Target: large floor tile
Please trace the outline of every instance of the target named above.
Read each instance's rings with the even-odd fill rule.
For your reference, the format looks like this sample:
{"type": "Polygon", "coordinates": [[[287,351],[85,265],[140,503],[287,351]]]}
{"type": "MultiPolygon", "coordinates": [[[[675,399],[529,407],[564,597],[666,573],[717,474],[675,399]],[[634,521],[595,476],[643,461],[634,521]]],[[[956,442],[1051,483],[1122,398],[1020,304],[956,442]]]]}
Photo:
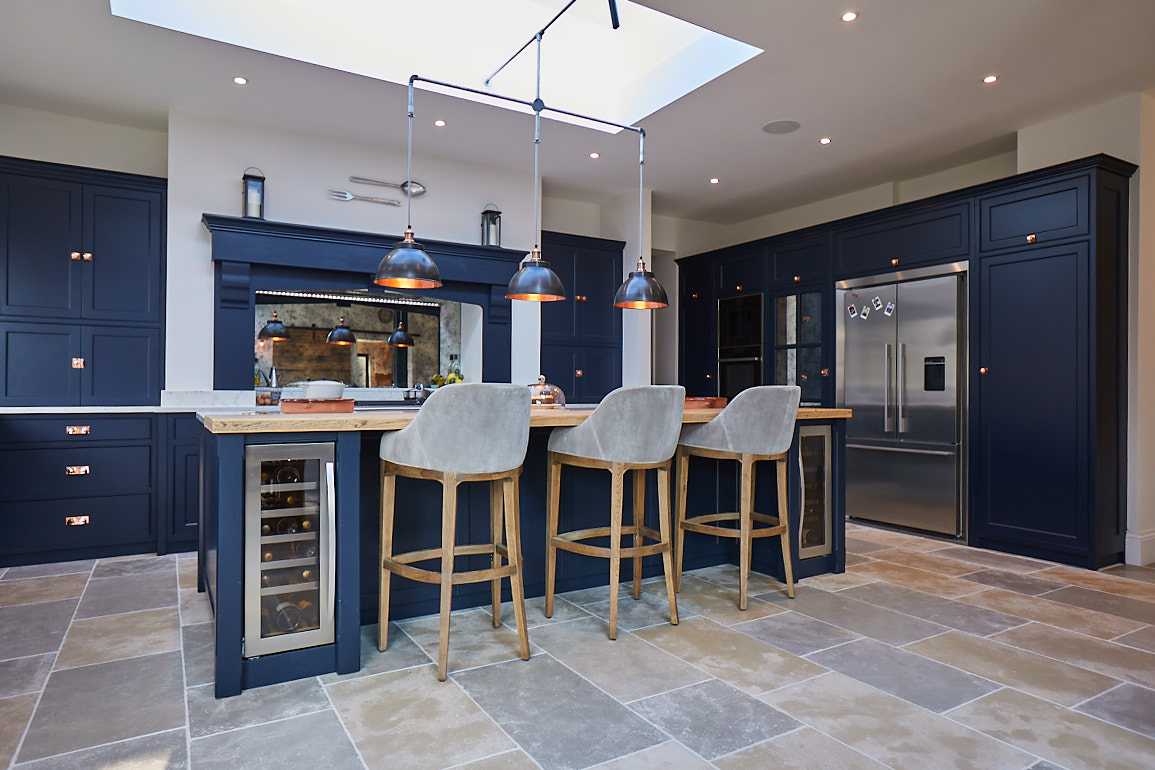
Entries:
{"type": "Polygon", "coordinates": [[[1011,572],[1030,573],[1052,566],[1053,563],[984,549],[961,546],[949,546],[935,552],[939,555],[987,567],[1011,572]]]}
{"type": "Polygon", "coordinates": [[[855,564],[868,563],[874,559],[867,555],[855,553],[847,551],[845,558],[845,562],[846,566],[851,566],[855,564]]]}
{"type": "Polygon", "coordinates": [[[868,564],[855,565],[846,570],[854,574],[872,577],[893,584],[948,598],[953,598],[982,590],[980,586],[965,580],[954,578],[899,564],[881,561],[875,561],[868,564]]]}
{"type": "Polygon", "coordinates": [[[1134,580],[1108,573],[1062,565],[1049,567],[1034,574],[1037,577],[1129,598],[1155,603],[1155,583],[1134,580]]]}
{"type": "Polygon", "coordinates": [[[180,654],[172,652],[52,672],[19,755],[19,761],[26,761],[179,727],[185,725],[180,654]]]}
{"type": "Polygon", "coordinates": [[[942,556],[937,551],[931,553],[911,551],[900,548],[892,548],[871,553],[873,558],[952,577],[956,577],[975,572],[979,567],[971,563],[961,561],[942,556]]]}
{"type": "Polygon", "coordinates": [[[627,702],[698,682],[708,678],[708,674],[628,633],[620,633],[614,642],[607,639],[605,626],[601,621],[588,617],[582,620],[536,629],[533,642],[552,656],[620,701],[627,702]]]}
{"type": "Polygon", "coordinates": [[[797,721],[754,697],[736,691],[729,685],[717,680],[711,680],[644,699],[631,704],[632,709],[675,739],[706,759],[713,759],[800,727],[797,721]]]}
{"type": "Polygon", "coordinates": [[[326,674],[321,677],[321,683],[326,684],[386,672],[427,665],[433,660],[407,635],[392,622],[388,642],[388,648],[383,652],[378,650],[378,624],[362,626],[360,630],[360,655],[361,667],[359,671],[343,675],[334,673],[326,674]]]}
{"type": "Polygon", "coordinates": [[[1147,624],[1155,624],[1155,603],[1147,601],[1077,586],[1069,586],[1044,594],[1046,599],[1109,614],[1147,624]]]}
{"type": "Polygon", "coordinates": [[[50,653],[0,661],[0,699],[27,693],[39,693],[53,666],[55,655],[50,653]]]}
{"type": "Polygon", "coordinates": [[[1074,631],[1083,634],[1109,639],[1132,630],[1143,628],[1142,623],[1088,609],[1053,601],[1047,598],[1029,596],[1000,589],[990,589],[977,594],[968,595],[957,600],[963,602],[1074,631]]]}
{"type": "Polygon", "coordinates": [[[749,694],[758,694],[823,673],[827,669],[747,635],[704,618],[695,618],[682,622],[679,627],[657,626],[633,632],[638,636],[651,643],[749,694]]]}
{"type": "Polygon", "coordinates": [[[214,682],[215,678],[215,627],[213,622],[181,627],[185,675],[185,682],[187,687],[214,682]]]}
{"type": "MultiPolygon", "coordinates": [[[[541,626],[582,618],[589,617],[590,613],[576,605],[555,594],[553,613],[552,617],[547,618],[544,614],[544,596],[529,598],[525,600],[527,627],[531,629],[541,626]]],[[[515,628],[516,622],[512,602],[504,602],[501,606],[501,620],[503,624],[511,628],[515,628]]],[[[488,612],[489,607],[483,609],[488,612]]]]}
{"type": "Polygon", "coordinates": [[[819,731],[807,727],[714,760],[714,764],[721,770],[766,770],[771,767],[777,770],[813,770],[818,767],[824,770],[882,770],[885,766],[819,731]]]}
{"type": "Polygon", "coordinates": [[[944,626],[852,598],[846,595],[844,591],[835,593],[801,587],[796,592],[796,600],[780,600],[785,607],[852,632],[894,645],[899,645],[938,634],[945,630],[944,626]]]}
{"type": "MultiPolygon", "coordinates": [[[[737,586],[732,587],[724,586],[691,576],[684,576],[680,591],[676,594],[679,613],[686,613],[687,618],[695,614],[707,617],[716,622],[726,625],[780,613],[783,609],[754,597],[755,591],[748,590],[747,610],[738,609],[739,596],[737,586]]],[[[666,595],[665,586],[660,583],[651,583],[643,587],[643,591],[664,603],[666,595]]],[[[784,587],[778,585],[762,596],[778,594],[785,597],[784,587]]]]}
{"type": "Polygon", "coordinates": [[[945,626],[984,636],[1021,625],[1025,622],[1022,618],[987,609],[883,582],[880,582],[844,591],[842,595],[900,612],[945,626]]]}
{"type": "Polygon", "coordinates": [[[1121,680],[1131,681],[1144,686],[1155,688],[1155,654],[1035,623],[1029,624],[991,637],[998,641],[1034,652],[1121,680]]]}
{"type": "Polygon", "coordinates": [[[97,770],[184,770],[189,767],[185,729],[177,729],[128,740],[18,765],[19,770],[77,770],[81,768],[97,770]]]}
{"type": "Polygon", "coordinates": [[[178,600],[176,575],[174,570],[171,574],[153,574],[131,575],[90,580],[77,611],[77,618],[88,618],[143,610],[177,606],[178,600]]]}
{"type": "MultiPolygon", "coordinates": [[[[740,571],[737,565],[725,564],[685,572],[682,578],[693,577],[718,585],[736,592],[740,584],[740,571]]],[[[751,570],[748,576],[748,594],[752,594],[773,591],[785,591],[785,584],[775,578],[751,570]]]]}
{"type": "Polygon", "coordinates": [[[178,581],[179,590],[197,589],[197,572],[198,566],[195,558],[191,559],[179,558],[177,563],[178,581]]]}
{"type": "Polygon", "coordinates": [[[1155,690],[1137,686],[1128,683],[1094,698],[1079,706],[1077,710],[1143,734],[1151,738],[1155,738],[1155,690]]]}
{"type": "Polygon", "coordinates": [[[535,762],[523,750],[517,749],[455,766],[455,770],[539,770],[539,765],[535,762]]]}
{"type": "Polygon", "coordinates": [[[848,534],[845,540],[847,552],[862,555],[891,548],[891,546],[867,540],[854,536],[848,534]]]}
{"type": "Polygon", "coordinates": [[[0,581],[76,573],[89,573],[96,562],[92,560],[77,560],[79,561],[60,562],[12,567],[5,569],[0,576],[0,581]]]}
{"type": "MultiPolygon", "coordinates": [[[[827,573],[814,576],[799,581],[796,585],[833,592],[876,582],[877,578],[847,571],[840,573],[827,573]]],[[[849,560],[847,566],[852,565],[849,560]]],[[[861,564],[870,562],[857,562],[861,564]]]]}
{"type": "Polygon", "coordinates": [[[199,770],[236,770],[240,768],[277,768],[281,770],[315,770],[319,768],[360,768],[364,766],[336,716],[330,710],[191,740],[192,765],[199,770]]]}
{"type": "MultiPolygon", "coordinates": [[[[518,638],[515,630],[503,625],[493,629],[491,614],[481,609],[474,609],[452,613],[449,636],[448,671],[456,671],[508,660],[519,658],[518,638]]],[[[438,658],[439,615],[433,615],[399,622],[397,627],[406,634],[434,661],[438,658]]]]}
{"type": "Polygon", "coordinates": [[[893,548],[900,548],[912,551],[937,551],[952,542],[928,537],[924,537],[870,526],[860,526],[853,530],[853,537],[893,548]]]}
{"type": "Polygon", "coordinates": [[[0,699],[0,766],[7,766],[15,754],[18,746],[28,724],[37,700],[37,694],[32,693],[8,698],[0,699]]]}
{"type": "Polygon", "coordinates": [[[997,588],[1027,595],[1036,596],[1063,587],[1062,583],[1043,579],[1032,575],[995,569],[984,569],[964,576],[964,579],[990,587],[997,588]]]}
{"type": "Polygon", "coordinates": [[[762,699],[779,709],[848,746],[898,770],[921,770],[944,767],[979,770],[1020,770],[1030,764],[1032,756],[943,717],[837,673],[830,674],[765,695],[762,699]]]}
{"type": "Polygon", "coordinates": [[[985,679],[904,650],[895,648],[870,639],[861,639],[856,641],[808,656],[809,660],[932,711],[942,712],[997,689],[997,685],[985,679]]]}
{"type": "Polygon", "coordinates": [[[1071,770],[1099,770],[1103,768],[1148,770],[1155,755],[1155,740],[1014,690],[1004,689],[954,710],[949,716],[961,723],[1071,770]]]}
{"type": "Polygon", "coordinates": [[[984,638],[953,631],[939,636],[908,645],[904,649],[1066,706],[1072,706],[1116,686],[1117,680],[1059,661],[984,638]]]}
{"type": "MultiPolygon", "coordinates": [[[[643,591],[639,600],[634,600],[630,589],[623,586],[619,595],[617,620],[619,631],[629,631],[649,626],[669,623],[671,619],[669,605],[664,590],[660,596],[643,591]]],[[[585,612],[602,620],[604,632],[608,639],[608,623],[610,607],[609,599],[581,605],[585,612]]],[[[694,616],[694,612],[685,608],[679,596],[677,603],[680,618],[694,616]]]]}
{"type": "Polygon", "coordinates": [[[456,674],[454,679],[531,757],[547,770],[588,767],[666,741],[666,736],[609,696],[552,658],[542,655],[525,662],[517,661],[456,674]]]}
{"type": "Polygon", "coordinates": [[[169,575],[175,570],[177,561],[174,554],[127,560],[113,559],[101,559],[97,564],[92,573],[93,578],[121,577],[131,575],[169,575]]]}
{"type": "Polygon", "coordinates": [[[213,620],[212,608],[207,593],[199,593],[195,589],[179,589],[180,621],[182,626],[208,622],[213,620]]]}
{"type": "Polygon", "coordinates": [[[0,581],[0,607],[64,600],[81,596],[89,577],[83,573],[0,581]]]}
{"type": "Polygon", "coordinates": [[[174,608],[167,608],[73,621],[56,661],[56,669],[71,668],[181,649],[181,639],[178,614],[174,608]]]}
{"type": "Polygon", "coordinates": [[[76,598],[62,601],[41,603],[0,608],[0,660],[57,651],[67,631],[77,605],[76,598]]]}
{"type": "Polygon", "coordinates": [[[797,655],[801,656],[861,638],[856,634],[796,612],[786,612],[781,614],[734,625],[732,628],[797,655]]]}
{"type": "Polygon", "coordinates": [[[715,767],[674,740],[667,742],[600,765],[596,770],[711,770],[715,767]]]}
{"type": "Polygon", "coordinates": [[[1141,649],[1155,653],[1155,626],[1145,626],[1135,631],[1123,635],[1113,639],[1118,643],[1141,649]]]}
{"type": "Polygon", "coordinates": [[[1103,574],[1118,577],[1122,577],[1150,583],[1155,583],[1155,566],[1140,566],[1125,564],[1117,564],[1099,571],[1103,574]]]}
{"type": "Polygon", "coordinates": [[[190,736],[195,738],[328,709],[330,705],[322,687],[315,677],[245,690],[239,695],[221,699],[215,697],[213,683],[187,688],[188,717],[190,736]]]}
{"type": "Polygon", "coordinates": [[[434,665],[380,674],[327,685],[326,689],[340,718],[368,767],[391,770],[444,768],[508,751],[517,747],[483,710],[451,679],[445,682],[437,682],[434,665]]]}

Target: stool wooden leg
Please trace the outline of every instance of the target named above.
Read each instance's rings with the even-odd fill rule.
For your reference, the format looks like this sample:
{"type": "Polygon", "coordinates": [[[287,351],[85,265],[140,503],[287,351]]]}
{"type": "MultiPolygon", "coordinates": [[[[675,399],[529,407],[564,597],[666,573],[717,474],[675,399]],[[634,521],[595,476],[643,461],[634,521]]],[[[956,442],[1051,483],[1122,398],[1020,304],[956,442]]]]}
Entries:
{"type": "MultiPolygon", "coordinates": [[[[646,469],[635,469],[632,473],[634,482],[633,491],[633,522],[635,531],[633,543],[634,547],[639,547],[644,543],[640,530],[644,523],[646,469]]],[[[633,598],[639,601],[641,593],[642,556],[634,556],[633,561],[633,598]]]]}
{"type": "Polygon", "coordinates": [[[386,472],[382,463],[381,503],[382,507],[379,558],[379,630],[378,649],[383,652],[387,649],[388,637],[389,607],[391,572],[383,567],[383,560],[392,556],[393,527],[395,503],[396,475],[386,472]]]}
{"type": "Polygon", "coordinates": [[[674,572],[674,583],[675,591],[680,591],[683,566],[684,540],[685,531],[683,527],[686,512],[689,457],[680,447],[675,454],[675,481],[676,485],[675,502],[675,520],[673,524],[675,541],[673,546],[676,560],[676,564],[674,572]]]}
{"type": "Polygon", "coordinates": [[[556,571],[557,551],[554,540],[558,532],[561,463],[557,462],[550,452],[547,463],[547,515],[545,605],[544,613],[547,618],[552,617],[556,571]]]}
{"type": "MultiPolygon", "coordinates": [[[[504,480],[492,480],[490,484],[490,492],[491,540],[495,547],[491,563],[493,568],[496,569],[502,566],[502,560],[496,546],[502,543],[503,516],[503,502],[502,489],[504,484],[504,480]]],[[[500,578],[491,581],[492,617],[493,627],[498,628],[501,624],[501,581],[500,578]]]]}
{"type": "Polygon", "coordinates": [[[620,553],[625,471],[620,463],[613,463],[611,470],[612,479],[611,506],[611,521],[609,569],[610,590],[609,601],[609,639],[616,640],[617,630],[618,599],[621,557],[620,553]]]}
{"type": "Polygon", "coordinates": [[[515,475],[502,481],[504,489],[506,540],[510,562],[515,568],[510,577],[512,601],[519,641],[519,652],[521,659],[528,660],[530,656],[528,640],[527,621],[524,600],[523,567],[520,539],[519,484],[519,476],[515,475]]]}
{"type": "Polygon", "coordinates": [[[451,608],[456,518],[457,474],[447,473],[442,477],[443,491],[443,510],[440,597],[439,639],[438,660],[438,681],[445,681],[447,673],[447,666],[451,608]]]}
{"type": "Polygon", "coordinates": [[[670,493],[669,485],[670,481],[670,462],[657,470],[658,500],[658,515],[661,538],[666,547],[662,552],[663,568],[672,625],[678,625],[678,620],[674,580],[671,528],[670,493]]]}
{"type": "Polygon", "coordinates": [[[792,557],[791,540],[788,517],[786,467],[786,460],[780,460],[776,461],[777,469],[778,509],[779,523],[783,528],[780,538],[782,555],[787,586],[788,597],[793,599],[795,595],[792,568],[792,557]]]}
{"type": "Polygon", "coordinates": [[[753,475],[754,465],[753,459],[748,455],[743,454],[739,462],[741,470],[740,476],[739,537],[740,562],[739,599],[739,610],[747,610],[747,599],[748,579],[751,561],[752,527],[752,515],[754,484],[754,479],[753,475]]]}

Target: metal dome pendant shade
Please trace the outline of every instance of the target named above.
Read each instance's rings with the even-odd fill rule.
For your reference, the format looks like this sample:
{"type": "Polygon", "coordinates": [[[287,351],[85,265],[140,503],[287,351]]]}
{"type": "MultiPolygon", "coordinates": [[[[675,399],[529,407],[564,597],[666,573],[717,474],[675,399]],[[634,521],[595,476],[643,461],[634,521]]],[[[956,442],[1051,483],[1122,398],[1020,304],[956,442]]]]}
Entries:
{"type": "Polygon", "coordinates": [[[386,344],[392,347],[406,348],[414,346],[414,341],[412,337],[404,327],[404,322],[398,321],[396,329],[389,337],[386,344]]]}
{"type": "Polygon", "coordinates": [[[655,278],[654,273],[646,270],[644,262],[640,259],[636,270],[631,272],[626,280],[619,288],[614,299],[614,306],[629,309],[655,309],[668,307],[668,299],[665,291],[655,278]]]}
{"type": "Polygon", "coordinates": [[[512,299],[535,301],[557,301],[566,299],[561,280],[550,267],[548,262],[541,260],[540,250],[535,248],[528,259],[523,262],[521,267],[513,277],[508,285],[506,297],[512,299]]]}
{"type": "Polygon", "coordinates": [[[258,334],[258,339],[274,341],[283,341],[289,339],[288,331],[281,321],[278,319],[276,310],[274,311],[271,318],[262,328],[258,334]]]}
{"type": "Polygon", "coordinates": [[[412,179],[412,129],[414,114],[414,78],[410,78],[408,90],[408,109],[407,180],[404,186],[407,199],[407,226],[401,241],[395,243],[392,249],[379,263],[374,280],[376,284],[393,288],[424,289],[438,288],[442,285],[438,268],[431,258],[427,255],[423,246],[415,241],[412,227],[411,206],[414,183],[412,179]]]}
{"type": "Polygon", "coordinates": [[[326,336],[326,343],[337,345],[352,345],[356,343],[356,338],[350,329],[345,325],[343,316],[341,317],[336,327],[326,336]]]}

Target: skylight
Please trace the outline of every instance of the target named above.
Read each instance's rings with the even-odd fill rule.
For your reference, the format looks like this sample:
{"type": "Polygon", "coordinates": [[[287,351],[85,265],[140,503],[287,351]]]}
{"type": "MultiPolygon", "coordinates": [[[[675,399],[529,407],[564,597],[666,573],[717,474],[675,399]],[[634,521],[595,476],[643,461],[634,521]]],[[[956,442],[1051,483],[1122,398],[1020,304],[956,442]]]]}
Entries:
{"type": "MultiPolygon", "coordinates": [[[[113,15],[201,37],[403,85],[413,74],[486,91],[484,80],[563,7],[567,0],[503,0],[499,4],[470,0],[258,0],[110,0],[113,15]]],[[[760,49],[631,2],[618,0],[621,28],[612,30],[606,0],[581,0],[545,33],[542,49],[542,97],[547,105],[629,126],[760,53],[760,49]]],[[[532,45],[492,81],[488,91],[521,99],[533,100],[536,57],[532,45]]],[[[453,96],[515,109],[517,105],[451,89],[453,96]]],[[[613,132],[605,126],[567,118],[548,111],[542,115],[613,132]]]]}

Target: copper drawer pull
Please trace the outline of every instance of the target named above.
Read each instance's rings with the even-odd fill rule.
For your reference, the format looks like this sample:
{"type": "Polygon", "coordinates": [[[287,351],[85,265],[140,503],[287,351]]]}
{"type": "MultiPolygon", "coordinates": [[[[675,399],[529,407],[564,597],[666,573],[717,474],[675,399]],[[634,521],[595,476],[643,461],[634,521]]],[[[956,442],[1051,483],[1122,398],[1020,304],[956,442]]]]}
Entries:
{"type": "Polygon", "coordinates": [[[899,259],[895,258],[891,259],[891,265],[894,266],[898,266],[899,264],[899,259]]]}
{"type": "Polygon", "coordinates": [[[82,261],[93,261],[93,254],[89,252],[84,252],[81,257],[82,261]]]}
{"type": "Polygon", "coordinates": [[[71,359],[71,368],[76,369],[85,369],[85,359],[82,357],[75,357],[71,359]]]}
{"type": "Polygon", "coordinates": [[[1036,241],[1036,235],[1034,234],[1030,234],[1026,236],[1026,239],[1027,243],[1035,243],[1036,241]]]}
{"type": "Polygon", "coordinates": [[[66,435],[89,435],[91,432],[91,425],[66,425],[66,435]]]}
{"type": "Polygon", "coordinates": [[[70,253],[70,259],[74,261],[80,261],[82,257],[80,252],[74,251],[70,253]]]}
{"type": "Polygon", "coordinates": [[[798,275],[794,275],[793,277],[793,281],[796,282],[800,282],[802,276],[798,275]]]}
{"type": "Polygon", "coordinates": [[[80,465],[76,466],[66,466],[66,475],[72,476],[85,475],[90,475],[91,470],[89,465],[80,465]]]}
{"type": "Polygon", "coordinates": [[[82,526],[90,524],[90,517],[86,514],[81,516],[71,516],[65,517],[65,522],[66,526],[82,526]]]}
{"type": "Polygon", "coordinates": [[[981,375],[987,375],[989,372],[989,368],[987,367],[981,367],[979,371],[981,375]]]}
{"type": "Polygon", "coordinates": [[[577,369],[575,372],[575,377],[579,378],[583,377],[583,373],[584,374],[582,369],[577,369]]]}

